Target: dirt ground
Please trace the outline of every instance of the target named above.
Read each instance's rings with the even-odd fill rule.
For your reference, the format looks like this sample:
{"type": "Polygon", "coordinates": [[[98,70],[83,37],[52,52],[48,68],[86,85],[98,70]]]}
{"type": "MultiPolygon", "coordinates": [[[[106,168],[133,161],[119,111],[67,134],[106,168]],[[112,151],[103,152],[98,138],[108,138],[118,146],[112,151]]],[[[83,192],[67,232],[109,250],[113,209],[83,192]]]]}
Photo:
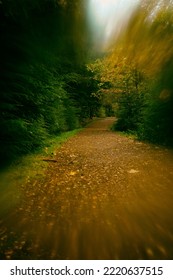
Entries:
{"type": "Polygon", "coordinates": [[[120,259],[173,259],[173,151],[168,149],[136,141],[109,130],[109,128],[115,120],[110,118],[96,120],[77,135],[70,139],[57,150],[56,157],[57,162],[49,162],[46,176],[40,179],[30,181],[24,186],[20,186],[22,197],[20,203],[10,211],[4,221],[1,217],[1,229],[0,233],[1,247],[1,258],[6,259],[120,259]]]}

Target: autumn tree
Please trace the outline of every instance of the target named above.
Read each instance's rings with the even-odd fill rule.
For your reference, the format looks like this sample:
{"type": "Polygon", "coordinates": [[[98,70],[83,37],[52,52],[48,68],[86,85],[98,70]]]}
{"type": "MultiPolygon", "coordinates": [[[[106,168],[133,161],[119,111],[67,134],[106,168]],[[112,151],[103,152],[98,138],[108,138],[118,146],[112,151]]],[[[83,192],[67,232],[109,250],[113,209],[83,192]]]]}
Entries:
{"type": "Polygon", "coordinates": [[[98,77],[99,74],[102,83],[109,84],[110,90],[114,91],[117,98],[117,113],[118,120],[114,127],[117,129],[134,132],[142,139],[146,139],[153,142],[173,144],[173,129],[172,125],[173,121],[172,109],[173,101],[173,86],[172,82],[173,64],[173,53],[172,49],[173,39],[172,33],[173,29],[173,20],[172,16],[173,10],[173,5],[172,1],[146,1],[142,2],[138,8],[134,13],[126,29],[121,35],[118,40],[111,42],[111,50],[107,54],[105,58],[95,62],[92,67],[98,77]]]}

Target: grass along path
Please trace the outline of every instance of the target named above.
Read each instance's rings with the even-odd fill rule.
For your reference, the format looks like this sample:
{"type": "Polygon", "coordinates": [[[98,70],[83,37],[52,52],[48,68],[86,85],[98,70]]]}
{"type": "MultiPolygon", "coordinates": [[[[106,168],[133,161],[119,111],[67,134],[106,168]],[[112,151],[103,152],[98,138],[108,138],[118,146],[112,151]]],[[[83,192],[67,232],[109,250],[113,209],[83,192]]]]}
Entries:
{"type": "Polygon", "coordinates": [[[26,185],[28,181],[45,177],[45,172],[48,167],[49,161],[54,160],[56,155],[57,149],[70,138],[77,134],[82,129],[77,129],[72,131],[62,133],[58,136],[50,138],[45,141],[45,146],[34,153],[22,157],[16,161],[10,166],[4,170],[0,170],[0,211],[1,215],[12,207],[18,203],[21,195],[20,188],[22,185],[26,185]]]}

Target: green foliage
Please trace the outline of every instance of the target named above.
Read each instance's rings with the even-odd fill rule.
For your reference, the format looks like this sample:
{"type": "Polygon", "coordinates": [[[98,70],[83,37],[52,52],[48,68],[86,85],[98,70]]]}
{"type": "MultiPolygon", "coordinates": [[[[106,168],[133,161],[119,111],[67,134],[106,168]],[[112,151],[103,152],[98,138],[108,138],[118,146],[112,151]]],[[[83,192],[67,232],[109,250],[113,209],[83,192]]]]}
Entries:
{"type": "Polygon", "coordinates": [[[70,94],[73,103],[77,109],[76,111],[78,115],[79,119],[81,123],[85,122],[85,119],[91,118],[95,115],[96,115],[100,107],[100,101],[99,97],[96,93],[98,89],[98,83],[94,78],[92,73],[84,67],[83,67],[78,70],[78,73],[71,73],[65,76],[66,89],[70,94]]]}
{"type": "Polygon", "coordinates": [[[97,113],[97,117],[103,118],[106,117],[106,112],[104,107],[102,106],[101,106],[97,113]]]}
{"type": "Polygon", "coordinates": [[[29,151],[33,150],[41,145],[43,145],[44,141],[47,136],[47,132],[45,128],[44,127],[44,122],[41,118],[36,121],[29,122],[23,119],[10,119],[12,120],[7,120],[3,122],[1,122],[1,139],[0,143],[1,147],[1,157],[2,163],[8,162],[10,159],[14,159],[18,156],[28,152],[29,151]]]}
{"type": "Polygon", "coordinates": [[[142,115],[142,111],[144,100],[143,96],[142,94],[123,92],[120,96],[118,100],[118,107],[116,115],[118,119],[114,127],[115,130],[126,131],[136,131],[138,128],[141,121],[142,115]]]}
{"type": "Polygon", "coordinates": [[[172,112],[173,106],[173,93],[171,89],[164,89],[163,85],[159,81],[155,81],[154,87],[151,88],[151,92],[146,101],[146,105],[143,111],[143,118],[138,130],[138,137],[143,140],[147,140],[156,143],[168,145],[173,145],[173,116],[172,112]]]}

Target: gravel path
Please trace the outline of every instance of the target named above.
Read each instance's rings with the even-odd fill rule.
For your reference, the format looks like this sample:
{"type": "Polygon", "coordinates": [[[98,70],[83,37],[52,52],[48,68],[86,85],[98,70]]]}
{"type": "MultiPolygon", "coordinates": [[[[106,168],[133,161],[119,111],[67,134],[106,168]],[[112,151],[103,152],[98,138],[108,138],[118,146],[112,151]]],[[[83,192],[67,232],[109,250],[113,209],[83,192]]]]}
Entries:
{"type": "Polygon", "coordinates": [[[56,158],[57,162],[50,163],[46,175],[42,180],[29,182],[23,189],[23,199],[19,207],[15,209],[6,223],[6,227],[10,233],[11,243],[4,253],[4,258],[21,259],[151,259],[173,259],[173,151],[144,143],[123,136],[108,129],[114,121],[113,117],[95,121],[76,136],[67,141],[57,152],[56,158]]]}

